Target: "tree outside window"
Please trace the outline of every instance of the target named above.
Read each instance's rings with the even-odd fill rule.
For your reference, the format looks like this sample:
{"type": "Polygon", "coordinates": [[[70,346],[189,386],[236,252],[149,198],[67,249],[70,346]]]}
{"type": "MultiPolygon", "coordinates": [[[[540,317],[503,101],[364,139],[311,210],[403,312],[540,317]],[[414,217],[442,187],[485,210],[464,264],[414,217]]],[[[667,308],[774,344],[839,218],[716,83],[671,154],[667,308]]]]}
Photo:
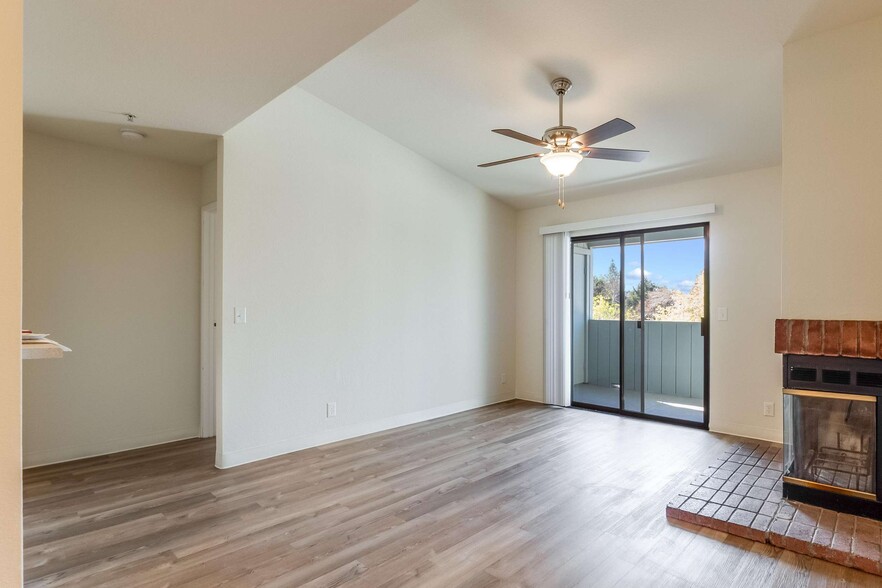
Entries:
{"type": "MultiPolygon", "coordinates": [[[[653,321],[686,322],[699,322],[704,312],[704,271],[702,270],[696,277],[690,289],[686,291],[671,288],[656,283],[644,276],[642,280],[645,296],[645,319],[653,321]]],[[[592,320],[620,320],[620,288],[621,272],[612,260],[606,274],[593,276],[594,291],[592,303],[592,320]]],[[[640,298],[639,285],[635,285],[625,292],[625,320],[635,321],[640,319],[640,298]]]]}

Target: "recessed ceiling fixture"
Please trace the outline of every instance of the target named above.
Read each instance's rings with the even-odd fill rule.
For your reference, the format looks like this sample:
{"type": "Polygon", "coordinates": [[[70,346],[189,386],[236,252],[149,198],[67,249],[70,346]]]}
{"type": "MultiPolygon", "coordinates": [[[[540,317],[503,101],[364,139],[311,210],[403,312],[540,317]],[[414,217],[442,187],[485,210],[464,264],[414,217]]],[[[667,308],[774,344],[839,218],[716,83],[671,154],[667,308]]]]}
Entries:
{"type": "Polygon", "coordinates": [[[488,167],[527,159],[538,158],[551,175],[558,178],[558,206],[564,209],[564,178],[573,173],[583,158],[590,158],[638,162],[644,160],[649,151],[602,148],[593,147],[594,144],[619,135],[634,129],[634,125],[620,118],[614,119],[595,128],[580,134],[577,128],[563,125],[563,97],[573,85],[568,78],[556,78],[550,85],[559,98],[559,125],[546,130],[541,140],[510,129],[493,129],[494,132],[550,150],[545,153],[538,153],[482,164],[477,167],[488,167]]]}

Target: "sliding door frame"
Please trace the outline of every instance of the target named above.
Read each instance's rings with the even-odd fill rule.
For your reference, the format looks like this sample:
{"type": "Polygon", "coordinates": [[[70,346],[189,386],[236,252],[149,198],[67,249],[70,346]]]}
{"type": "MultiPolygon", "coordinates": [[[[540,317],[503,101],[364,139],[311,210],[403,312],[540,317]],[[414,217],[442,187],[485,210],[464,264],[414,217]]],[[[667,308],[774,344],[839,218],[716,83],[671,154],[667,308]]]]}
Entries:
{"type": "MultiPolygon", "coordinates": [[[[570,326],[570,337],[572,342],[573,335],[574,298],[572,294],[573,286],[573,265],[572,260],[574,244],[601,239],[619,239],[621,276],[619,285],[620,301],[619,324],[619,408],[577,402],[571,399],[571,407],[587,409],[709,430],[710,398],[710,238],[710,222],[687,224],[666,226],[572,237],[570,241],[570,326]],[[624,270],[625,260],[625,245],[627,237],[640,237],[641,272],[644,268],[645,236],[651,233],[690,228],[704,228],[704,313],[700,329],[703,340],[703,420],[700,422],[655,415],[645,414],[645,376],[644,372],[645,348],[645,303],[644,280],[641,273],[640,320],[641,324],[640,345],[641,349],[640,360],[640,392],[641,412],[625,409],[624,397],[625,315],[626,311],[624,270]]],[[[570,386],[573,386],[574,361],[570,361],[570,386]]],[[[571,344],[570,353],[575,348],[571,344]]]]}

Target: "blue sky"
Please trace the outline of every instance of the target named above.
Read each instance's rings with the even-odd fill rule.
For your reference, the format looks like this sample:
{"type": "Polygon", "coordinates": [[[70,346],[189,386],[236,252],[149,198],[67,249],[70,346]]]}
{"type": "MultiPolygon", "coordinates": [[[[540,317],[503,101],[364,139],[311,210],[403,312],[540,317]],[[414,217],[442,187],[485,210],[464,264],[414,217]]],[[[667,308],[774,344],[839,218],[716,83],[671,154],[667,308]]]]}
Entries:
{"type": "MultiPolygon", "coordinates": [[[[704,268],[704,240],[699,238],[651,243],[645,244],[645,269],[647,277],[657,284],[686,292],[690,290],[697,274],[704,268]]],[[[611,261],[615,261],[617,267],[621,265],[619,247],[611,247],[593,248],[594,269],[595,273],[601,275],[606,273],[611,261]]],[[[639,245],[626,245],[625,284],[627,290],[638,284],[640,255],[639,245]]]]}

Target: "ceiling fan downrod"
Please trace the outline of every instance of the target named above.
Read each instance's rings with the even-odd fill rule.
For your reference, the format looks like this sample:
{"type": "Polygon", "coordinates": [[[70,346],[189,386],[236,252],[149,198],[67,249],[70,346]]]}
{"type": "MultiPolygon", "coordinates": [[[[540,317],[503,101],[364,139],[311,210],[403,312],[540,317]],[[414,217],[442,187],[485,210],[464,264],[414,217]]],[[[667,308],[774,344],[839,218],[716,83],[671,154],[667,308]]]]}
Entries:
{"type": "MultiPolygon", "coordinates": [[[[563,119],[563,106],[564,96],[572,86],[572,82],[567,78],[561,77],[554,79],[551,83],[551,87],[557,95],[559,100],[559,123],[558,128],[563,130],[564,126],[563,119]]],[[[557,204],[561,209],[565,209],[564,182],[564,175],[558,175],[558,199],[557,204]]],[[[569,137],[566,138],[567,144],[569,143],[569,137]]],[[[577,129],[573,129],[573,135],[577,129]]]]}
{"type": "Polygon", "coordinates": [[[541,140],[545,141],[553,151],[569,151],[573,145],[572,141],[579,134],[575,127],[564,126],[563,121],[563,107],[564,97],[572,86],[572,82],[568,78],[560,77],[553,80],[550,85],[552,89],[558,97],[559,105],[559,122],[558,126],[547,129],[541,140]]]}
{"type": "Polygon", "coordinates": [[[555,79],[551,82],[551,86],[559,98],[559,126],[563,128],[563,100],[564,96],[572,86],[572,82],[567,78],[561,77],[555,79]]]}

